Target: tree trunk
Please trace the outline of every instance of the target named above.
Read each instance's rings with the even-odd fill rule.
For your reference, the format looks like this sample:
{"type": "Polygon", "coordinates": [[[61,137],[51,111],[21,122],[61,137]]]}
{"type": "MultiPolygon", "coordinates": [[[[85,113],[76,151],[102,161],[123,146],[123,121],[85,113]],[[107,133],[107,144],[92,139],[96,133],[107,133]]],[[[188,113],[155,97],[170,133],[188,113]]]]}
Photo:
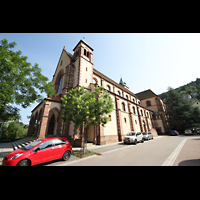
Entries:
{"type": "Polygon", "coordinates": [[[82,135],[81,150],[84,154],[87,154],[88,153],[87,146],[87,127],[82,126],[84,127],[81,128],[82,135]]]}

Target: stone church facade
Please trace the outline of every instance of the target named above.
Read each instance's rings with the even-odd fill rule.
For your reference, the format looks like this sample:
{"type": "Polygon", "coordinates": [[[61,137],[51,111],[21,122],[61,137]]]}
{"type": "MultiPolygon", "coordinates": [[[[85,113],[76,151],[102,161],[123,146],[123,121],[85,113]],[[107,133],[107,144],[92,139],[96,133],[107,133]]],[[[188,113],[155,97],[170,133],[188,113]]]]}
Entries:
{"type": "Polygon", "coordinates": [[[64,129],[62,132],[63,123],[61,118],[62,110],[60,109],[61,99],[65,94],[73,88],[84,86],[88,88],[88,91],[93,91],[95,87],[102,86],[110,93],[110,98],[112,98],[114,102],[114,107],[113,112],[109,115],[110,120],[105,127],[99,125],[98,127],[94,126],[89,127],[88,132],[88,142],[96,144],[103,144],[120,141],[123,141],[124,136],[130,131],[143,132],[151,131],[157,137],[157,131],[160,135],[166,133],[167,127],[166,118],[164,114],[165,106],[161,99],[156,94],[149,90],[136,94],[130,91],[121,77],[119,84],[100,72],[93,67],[93,50],[85,41],[80,40],[73,50],[74,54],[73,55],[66,51],[64,46],[60,57],[52,80],[54,88],[59,96],[53,98],[49,97],[45,98],[45,102],[41,102],[33,109],[29,124],[29,128],[27,133],[27,137],[35,137],[40,138],[61,136],[63,137],[67,137],[72,144],[80,144],[81,137],[79,129],[75,129],[73,122],[67,121],[64,125],[64,129]]]}

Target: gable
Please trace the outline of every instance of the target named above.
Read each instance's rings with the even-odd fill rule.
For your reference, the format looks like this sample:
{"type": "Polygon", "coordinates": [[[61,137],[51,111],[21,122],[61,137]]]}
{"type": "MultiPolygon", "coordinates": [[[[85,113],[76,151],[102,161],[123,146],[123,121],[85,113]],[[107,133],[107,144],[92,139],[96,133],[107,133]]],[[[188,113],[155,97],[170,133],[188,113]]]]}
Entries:
{"type": "Polygon", "coordinates": [[[65,68],[70,64],[72,55],[64,49],[63,49],[59,60],[52,80],[54,86],[57,77],[61,70],[62,72],[62,69],[65,73],[65,68]]]}

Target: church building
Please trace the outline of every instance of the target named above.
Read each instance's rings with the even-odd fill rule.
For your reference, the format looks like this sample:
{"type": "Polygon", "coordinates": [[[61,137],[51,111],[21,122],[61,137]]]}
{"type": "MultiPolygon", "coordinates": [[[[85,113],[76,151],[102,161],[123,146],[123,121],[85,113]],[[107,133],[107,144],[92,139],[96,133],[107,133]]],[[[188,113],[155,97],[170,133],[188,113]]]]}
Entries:
{"type": "Polygon", "coordinates": [[[167,131],[167,126],[166,117],[164,113],[166,108],[163,102],[158,95],[149,90],[136,94],[133,93],[122,79],[122,77],[118,83],[108,77],[93,67],[93,50],[84,40],[80,40],[73,50],[74,51],[73,55],[66,51],[64,46],[53,76],[53,86],[58,95],[55,97],[49,97],[45,98],[45,102],[41,102],[33,109],[29,124],[29,128],[27,133],[27,137],[43,138],[60,136],[68,138],[72,145],[80,145],[81,137],[80,130],[75,128],[73,122],[67,121],[64,125],[64,131],[62,131],[63,123],[61,118],[62,112],[60,108],[61,102],[61,97],[62,97],[73,88],[84,86],[88,88],[88,91],[93,91],[95,87],[102,86],[110,93],[110,98],[112,98],[114,102],[114,107],[113,112],[109,115],[110,120],[104,127],[100,125],[98,127],[94,126],[89,127],[88,132],[88,142],[100,145],[119,141],[123,141],[124,136],[130,131],[143,132],[152,132],[155,138],[159,134],[165,134],[167,131]]]}

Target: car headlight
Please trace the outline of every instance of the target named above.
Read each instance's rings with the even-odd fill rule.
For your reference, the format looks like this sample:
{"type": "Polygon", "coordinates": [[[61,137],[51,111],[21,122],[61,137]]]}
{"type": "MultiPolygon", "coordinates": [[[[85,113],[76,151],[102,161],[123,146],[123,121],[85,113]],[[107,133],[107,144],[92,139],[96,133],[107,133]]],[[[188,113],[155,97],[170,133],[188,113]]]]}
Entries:
{"type": "Polygon", "coordinates": [[[22,154],[23,156],[23,153],[19,153],[19,154],[14,155],[10,160],[16,159],[17,158],[21,156],[22,154]]]}

